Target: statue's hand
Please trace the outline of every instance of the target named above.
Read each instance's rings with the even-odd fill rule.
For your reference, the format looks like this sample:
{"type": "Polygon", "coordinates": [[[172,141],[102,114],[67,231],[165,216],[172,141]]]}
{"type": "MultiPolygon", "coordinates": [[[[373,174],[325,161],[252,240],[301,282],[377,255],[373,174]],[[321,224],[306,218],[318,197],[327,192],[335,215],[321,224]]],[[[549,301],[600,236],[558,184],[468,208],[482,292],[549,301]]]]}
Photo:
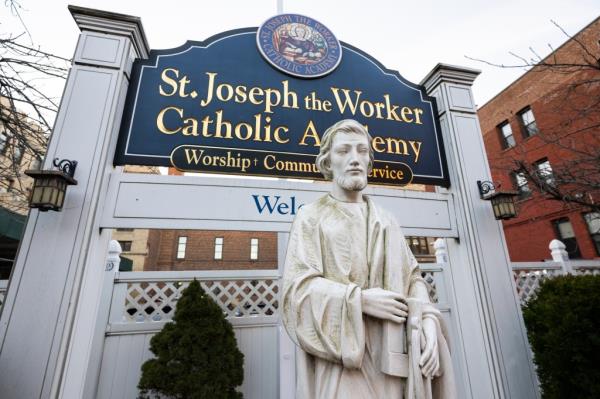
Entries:
{"type": "Polygon", "coordinates": [[[382,289],[383,288],[369,288],[371,289],[362,290],[361,305],[362,303],[362,312],[366,314],[380,319],[389,320],[398,323],[405,323],[408,308],[406,304],[406,300],[404,296],[398,293],[382,289]]]}
{"type": "Polygon", "coordinates": [[[422,374],[426,377],[431,378],[438,373],[439,365],[439,357],[437,337],[437,327],[435,321],[430,318],[424,318],[423,320],[422,327],[425,340],[421,340],[422,346],[422,353],[419,364],[421,367],[422,374]]]}

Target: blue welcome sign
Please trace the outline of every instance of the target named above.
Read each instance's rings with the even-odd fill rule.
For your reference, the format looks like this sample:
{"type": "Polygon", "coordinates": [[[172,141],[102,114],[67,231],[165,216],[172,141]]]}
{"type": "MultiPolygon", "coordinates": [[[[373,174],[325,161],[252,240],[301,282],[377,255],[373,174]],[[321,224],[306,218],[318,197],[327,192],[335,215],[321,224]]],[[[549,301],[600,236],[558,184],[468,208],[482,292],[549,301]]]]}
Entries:
{"type": "Polygon", "coordinates": [[[321,24],[307,17],[286,13],[270,19],[260,29],[248,28],[221,33],[203,42],[190,41],[178,48],[152,51],[149,58],[135,61],[114,162],[116,166],[126,164],[168,166],[187,171],[317,179],[323,179],[314,164],[319,149],[321,136],[328,127],[342,119],[355,119],[367,127],[371,137],[376,162],[368,180],[375,184],[402,185],[410,183],[449,185],[435,99],[426,95],[424,88],[404,80],[397,72],[387,69],[370,56],[348,44],[339,41],[321,24]]]}

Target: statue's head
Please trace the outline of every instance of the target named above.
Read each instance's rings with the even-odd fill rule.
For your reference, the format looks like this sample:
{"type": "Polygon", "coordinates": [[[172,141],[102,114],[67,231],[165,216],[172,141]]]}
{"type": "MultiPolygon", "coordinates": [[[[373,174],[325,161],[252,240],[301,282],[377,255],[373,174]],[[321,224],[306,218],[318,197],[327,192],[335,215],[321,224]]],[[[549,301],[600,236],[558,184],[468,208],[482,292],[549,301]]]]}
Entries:
{"type": "Polygon", "coordinates": [[[367,176],[373,166],[374,156],[371,144],[371,137],[364,126],[355,120],[347,119],[338,122],[326,130],[321,140],[320,152],[316,160],[316,166],[326,179],[331,180],[345,190],[359,191],[365,188],[367,183],[367,176]]]}

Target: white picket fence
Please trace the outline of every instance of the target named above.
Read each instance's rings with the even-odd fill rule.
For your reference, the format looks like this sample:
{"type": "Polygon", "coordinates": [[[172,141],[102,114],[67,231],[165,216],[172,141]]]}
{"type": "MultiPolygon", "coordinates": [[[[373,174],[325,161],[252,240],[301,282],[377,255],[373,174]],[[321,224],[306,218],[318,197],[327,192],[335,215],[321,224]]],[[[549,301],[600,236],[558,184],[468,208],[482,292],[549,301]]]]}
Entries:
{"type": "MultiPolygon", "coordinates": [[[[137,386],[141,373],[141,364],[153,355],[149,349],[149,341],[155,333],[161,330],[164,324],[172,320],[178,299],[192,280],[197,279],[205,291],[221,308],[233,327],[238,345],[244,356],[244,382],[240,389],[246,398],[277,398],[279,389],[277,376],[279,372],[278,353],[279,316],[278,309],[280,275],[278,270],[248,270],[129,272],[116,272],[107,267],[107,290],[112,286],[112,295],[106,326],[98,388],[96,398],[137,398],[137,386]]],[[[114,240],[112,246],[120,250],[114,240]]],[[[118,270],[118,259],[113,266],[118,270]]]]}
{"type": "Polygon", "coordinates": [[[512,262],[512,269],[515,280],[517,296],[522,304],[526,303],[535,293],[542,281],[553,276],[566,274],[581,275],[593,275],[600,274],[600,260],[570,260],[565,249],[565,245],[560,241],[555,239],[550,242],[549,247],[552,261],[536,262],[512,262]]]}
{"type": "MultiPolygon", "coordinates": [[[[289,356],[279,352],[282,335],[279,314],[280,272],[276,270],[131,272],[117,272],[120,249],[117,242],[113,240],[106,265],[105,284],[106,305],[105,322],[102,333],[104,339],[96,398],[136,398],[141,364],[153,355],[149,350],[149,342],[152,336],[171,320],[178,300],[182,292],[194,278],[199,280],[203,288],[221,307],[224,313],[233,326],[239,347],[245,356],[245,379],[241,390],[246,398],[268,399],[288,396],[277,375],[284,375],[282,360],[289,356]]],[[[512,267],[516,288],[516,294],[521,303],[525,303],[534,293],[544,279],[560,274],[600,274],[600,260],[569,260],[564,244],[554,239],[550,245],[552,260],[544,262],[513,262],[512,267]]],[[[436,263],[421,264],[423,278],[429,283],[429,296],[448,321],[451,331],[458,327],[452,324],[450,316],[452,308],[450,286],[447,282],[449,263],[444,239],[438,239],[435,244],[436,263]]],[[[8,280],[0,280],[0,306],[5,296],[8,280]]]]}

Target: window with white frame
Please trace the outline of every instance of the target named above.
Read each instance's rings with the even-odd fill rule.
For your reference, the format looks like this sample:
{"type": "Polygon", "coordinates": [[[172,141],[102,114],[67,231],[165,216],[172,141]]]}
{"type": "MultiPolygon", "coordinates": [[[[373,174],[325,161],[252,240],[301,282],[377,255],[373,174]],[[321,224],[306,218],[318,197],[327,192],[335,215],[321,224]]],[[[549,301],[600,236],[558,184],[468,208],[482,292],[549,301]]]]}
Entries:
{"type": "Polygon", "coordinates": [[[251,238],[250,245],[250,259],[253,260],[258,260],[259,241],[258,238],[251,238]]]}
{"type": "Polygon", "coordinates": [[[505,149],[513,147],[516,145],[511,126],[510,125],[508,121],[505,121],[505,122],[499,125],[498,128],[500,132],[501,136],[502,144],[503,149],[505,149]]]}
{"type": "Polygon", "coordinates": [[[539,132],[534,115],[530,107],[527,107],[518,113],[523,130],[524,137],[529,137],[539,132]]]}
{"type": "Polygon", "coordinates": [[[222,259],[223,245],[223,237],[217,237],[215,238],[214,251],[214,259],[216,260],[220,260],[222,259]]]}
{"type": "Polygon", "coordinates": [[[576,238],[574,230],[571,223],[568,218],[561,218],[551,221],[554,225],[556,234],[558,239],[563,242],[566,248],[565,249],[571,259],[577,258],[581,258],[581,254],[576,238]]]}
{"type": "Polygon", "coordinates": [[[519,199],[523,199],[527,198],[531,196],[531,189],[529,186],[528,181],[526,177],[524,172],[520,171],[516,171],[512,173],[513,183],[514,187],[518,193],[519,199]]]}
{"type": "Polygon", "coordinates": [[[185,259],[187,241],[187,237],[185,236],[180,236],[178,239],[177,250],[177,254],[176,258],[179,259],[185,259]]]}
{"type": "Polygon", "coordinates": [[[547,158],[543,158],[534,163],[535,170],[538,176],[542,182],[548,185],[554,185],[555,180],[552,168],[547,158]]]}
{"type": "Polygon", "coordinates": [[[591,237],[596,250],[596,254],[600,255],[600,212],[590,212],[583,215],[587,225],[589,233],[591,237]]]}

